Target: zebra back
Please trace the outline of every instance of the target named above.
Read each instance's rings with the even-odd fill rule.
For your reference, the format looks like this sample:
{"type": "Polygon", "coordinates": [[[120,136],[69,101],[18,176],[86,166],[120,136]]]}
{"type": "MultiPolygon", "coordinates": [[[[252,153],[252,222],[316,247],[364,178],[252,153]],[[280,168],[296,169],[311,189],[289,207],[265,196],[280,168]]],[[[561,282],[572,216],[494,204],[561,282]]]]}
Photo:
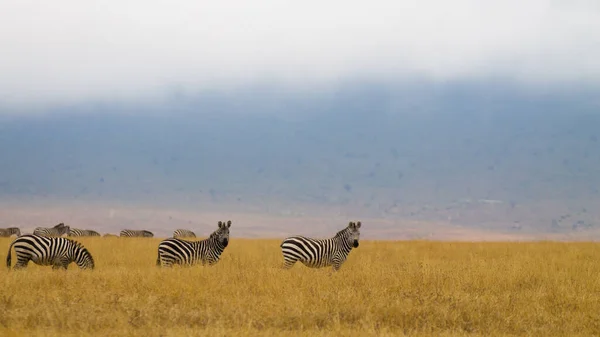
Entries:
{"type": "Polygon", "coordinates": [[[80,243],[71,239],[59,237],[49,237],[27,234],[18,238],[10,245],[7,257],[7,267],[11,267],[11,250],[14,246],[18,262],[14,268],[24,268],[30,260],[39,265],[53,265],[54,268],[62,268],[66,269],[71,262],[75,262],[81,269],[93,269],[95,266],[94,259],[87,249],[80,243]]]}
{"type": "Polygon", "coordinates": [[[151,238],[155,235],[151,232],[147,230],[133,230],[125,229],[120,232],[120,236],[123,237],[147,237],[151,238]]]}
{"type": "Polygon", "coordinates": [[[59,224],[51,228],[42,227],[38,227],[34,230],[33,234],[36,235],[52,237],[58,237],[69,233],[70,228],[69,226],[65,226],[64,223],[59,223],[59,224]]]}
{"type": "Polygon", "coordinates": [[[70,228],[68,236],[71,237],[78,237],[95,236],[99,236],[101,235],[97,232],[93,230],[88,230],[82,229],[70,228]]]}
{"type": "Polygon", "coordinates": [[[184,238],[188,237],[192,238],[196,238],[196,236],[194,232],[190,230],[184,229],[178,229],[173,232],[173,238],[184,238]]]}
{"type": "Polygon", "coordinates": [[[8,228],[0,228],[0,237],[9,237],[12,235],[14,235],[18,237],[21,236],[21,233],[19,228],[15,227],[10,227],[8,228]]]}

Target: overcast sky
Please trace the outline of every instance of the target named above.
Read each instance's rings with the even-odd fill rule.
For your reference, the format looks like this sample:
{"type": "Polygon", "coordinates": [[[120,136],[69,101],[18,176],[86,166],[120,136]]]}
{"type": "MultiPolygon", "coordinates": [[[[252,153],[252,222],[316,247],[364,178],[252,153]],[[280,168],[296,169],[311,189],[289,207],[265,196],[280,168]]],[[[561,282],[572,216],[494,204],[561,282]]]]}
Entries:
{"type": "Polygon", "coordinates": [[[384,1],[175,1],[29,1],[21,0],[0,2],[0,103],[10,105],[84,102],[91,100],[139,100],[175,89],[193,93],[199,90],[237,87],[261,83],[282,83],[307,87],[330,85],[350,80],[403,80],[414,77],[428,78],[436,81],[502,79],[536,87],[564,83],[596,83],[600,81],[600,1],[555,0],[501,1],[464,0],[384,1]]]}

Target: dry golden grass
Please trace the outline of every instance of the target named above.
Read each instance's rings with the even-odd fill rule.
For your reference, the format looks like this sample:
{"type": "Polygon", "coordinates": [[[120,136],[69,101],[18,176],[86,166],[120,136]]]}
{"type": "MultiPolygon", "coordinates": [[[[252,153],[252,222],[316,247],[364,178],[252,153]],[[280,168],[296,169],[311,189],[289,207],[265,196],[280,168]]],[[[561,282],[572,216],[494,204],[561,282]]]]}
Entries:
{"type": "MultiPolygon", "coordinates": [[[[242,240],[234,237],[217,265],[209,267],[162,269],[155,266],[158,239],[80,238],[96,259],[95,271],[81,271],[73,264],[67,272],[31,265],[21,272],[0,268],[0,336],[67,335],[183,336],[188,335],[227,336],[283,335],[298,336],[433,335],[437,336],[480,335],[590,336],[600,334],[600,245],[592,243],[475,243],[363,241],[335,275],[328,269],[309,269],[300,264],[287,271],[280,269],[282,259],[278,240],[242,240]]],[[[0,258],[4,264],[10,239],[0,239],[0,258]]]]}

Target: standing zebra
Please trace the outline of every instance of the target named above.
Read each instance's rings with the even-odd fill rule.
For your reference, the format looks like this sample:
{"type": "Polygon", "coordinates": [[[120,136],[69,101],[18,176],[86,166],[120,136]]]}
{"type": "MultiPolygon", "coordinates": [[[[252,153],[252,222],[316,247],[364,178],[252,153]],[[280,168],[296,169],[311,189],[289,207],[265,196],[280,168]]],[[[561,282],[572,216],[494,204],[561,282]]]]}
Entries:
{"type": "Polygon", "coordinates": [[[220,256],[226,247],[228,246],[231,222],[230,220],[227,223],[219,221],[217,230],[210,235],[207,239],[199,241],[187,241],[175,238],[170,238],[162,241],[158,247],[158,256],[156,264],[159,266],[170,267],[174,264],[190,266],[200,262],[203,264],[213,265],[219,261],[220,256]]]}
{"type": "Polygon", "coordinates": [[[39,265],[45,266],[52,265],[54,269],[62,268],[66,270],[71,262],[75,262],[81,269],[93,269],[95,264],[91,255],[87,249],[78,242],[67,238],[55,237],[47,237],[27,234],[18,238],[10,245],[6,262],[9,269],[11,266],[11,250],[14,245],[17,261],[13,269],[18,269],[25,268],[30,260],[39,265]]]}
{"type": "Polygon", "coordinates": [[[314,239],[301,236],[294,236],[286,238],[280,246],[284,257],[284,268],[289,269],[298,261],[302,262],[306,267],[316,268],[332,266],[334,271],[337,271],[345,261],[352,248],[357,248],[359,244],[361,221],[357,222],[350,222],[346,228],[338,232],[333,238],[327,239],[314,239]]]}
{"type": "Polygon", "coordinates": [[[101,235],[97,232],[93,230],[88,230],[72,228],[69,231],[68,236],[71,237],[80,237],[95,236],[99,236],[101,235]]]}
{"type": "Polygon", "coordinates": [[[69,226],[65,226],[64,223],[59,223],[59,224],[51,228],[41,227],[36,227],[33,233],[35,235],[51,237],[59,237],[61,236],[69,233],[70,228],[69,226]]]}
{"type": "Polygon", "coordinates": [[[21,236],[21,233],[19,228],[15,227],[10,227],[8,228],[0,228],[0,237],[9,237],[12,235],[14,235],[18,237],[21,236]]]}
{"type": "Polygon", "coordinates": [[[196,236],[194,232],[186,229],[176,229],[173,234],[173,238],[183,238],[187,237],[196,238],[196,236]]]}
{"type": "Polygon", "coordinates": [[[125,229],[120,232],[120,237],[147,237],[151,238],[155,235],[151,232],[146,230],[133,230],[125,229]]]}

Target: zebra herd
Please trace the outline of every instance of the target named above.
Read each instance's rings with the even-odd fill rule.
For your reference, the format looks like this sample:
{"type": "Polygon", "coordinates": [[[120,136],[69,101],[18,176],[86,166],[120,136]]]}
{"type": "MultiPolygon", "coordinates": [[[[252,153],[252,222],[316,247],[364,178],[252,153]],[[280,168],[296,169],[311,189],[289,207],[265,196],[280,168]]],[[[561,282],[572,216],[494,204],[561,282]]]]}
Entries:
{"type": "MultiPolygon", "coordinates": [[[[37,227],[32,234],[21,235],[20,230],[15,227],[0,229],[0,237],[18,236],[10,245],[7,258],[7,268],[11,267],[11,252],[14,246],[17,261],[13,269],[24,269],[30,261],[42,266],[51,266],[55,269],[67,269],[68,265],[74,262],[82,269],[93,269],[95,265],[92,255],[81,243],[69,238],[60,237],[65,234],[72,237],[93,236],[101,236],[98,232],[91,230],[72,229],[62,223],[51,228],[37,227]]],[[[283,269],[290,269],[297,261],[311,268],[332,267],[336,272],[346,260],[351,250],[359,246],[361,222],[349,222],[347,227],[337,232],[334,237],[327,239],[315,239],[302,236],[292,236],[285,239],[280,246],[284,260],[283,269]]],[[[180,238],[197,236],[192,231],[181,229],[175,230],[172,237],[161,241],[158,246],[157,266],[170,267],[176,264],[184,266],[189,266],[197,264],[208,265],[213,265],[219,261],[221,255],[229,243],[230,229],[232,221],[218,221],[218,228],[206,239],[198,241],[188,241],[180,238]]],[[[120,237],[154,237],[153,233],[146,230],[131,230],[125,229],[120,232],[120,237]]]]}

